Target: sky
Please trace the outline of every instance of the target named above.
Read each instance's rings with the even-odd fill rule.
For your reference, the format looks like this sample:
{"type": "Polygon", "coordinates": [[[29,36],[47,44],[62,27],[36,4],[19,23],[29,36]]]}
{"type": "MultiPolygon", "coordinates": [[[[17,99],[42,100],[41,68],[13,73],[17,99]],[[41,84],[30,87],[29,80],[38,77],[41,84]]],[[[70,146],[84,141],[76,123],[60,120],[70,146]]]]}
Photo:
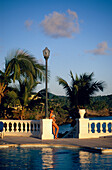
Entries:
{"type": "MultiPolygon", "coordinates": [[[[0,69],[4,68],[5,59],[11,52],[13,50],[19,49],[24,50],[33,55],[39,62],[44,64],[45,62],[43,55],[43,51],[47,46],[50,51],[50,54],[48,62],[48,67],[50,71],[50,79],[48,84],[48,88],[50,92],[58,95],[65,95],[65,91],[62,86],[58,84],[57,80],[57,76],[58,76],[64,79],[70,84],[71,81],[70,76],[70,70],[73,72],[74,78],[76,74],[80,75],[85,73],[89,74],[94,72],[95,81],[104,81],[106,85],[103,92],[96,93],[96,95],[108,95],[112,94],[112,0],[46,0],[0,0],[0,69]]],[[[35,89],[38,91],[46,87],[44,82],[35,89]]]]}

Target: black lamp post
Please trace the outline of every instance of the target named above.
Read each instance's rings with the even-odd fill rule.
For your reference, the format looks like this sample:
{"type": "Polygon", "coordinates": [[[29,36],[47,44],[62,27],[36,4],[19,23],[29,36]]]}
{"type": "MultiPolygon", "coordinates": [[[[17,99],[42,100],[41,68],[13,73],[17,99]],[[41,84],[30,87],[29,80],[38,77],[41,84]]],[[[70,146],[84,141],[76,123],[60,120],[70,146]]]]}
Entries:
{"type": "Polygon", "coordinates": [[[47,62],[50,55],[50,50],[46,47],[43,51],[43,55],[45,59],[46,63],[46,80],[45,84],[46,90],[46,96],[45,109],[45,118],[48,118],[48,99],[47,86],[47,62]]]}

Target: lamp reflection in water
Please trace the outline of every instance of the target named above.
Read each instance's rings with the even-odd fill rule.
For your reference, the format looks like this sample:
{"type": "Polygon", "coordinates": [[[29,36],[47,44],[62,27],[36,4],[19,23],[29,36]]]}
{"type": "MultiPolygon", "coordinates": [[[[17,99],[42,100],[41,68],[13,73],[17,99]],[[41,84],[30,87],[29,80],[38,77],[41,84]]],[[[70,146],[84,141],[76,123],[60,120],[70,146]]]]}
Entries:
{"type": "Polygon", "coordinates": [[[53,148],[42,148],[42,165],[43,169],[49,169],[54,168],[53,165],[54,164],[53,159],[53,148]]]}
{"type": "Polygon", "coordinates": [[[99,163],[99,154],[95,153],[94,154],[90,152],[83,151],[79,151],[79,155],[80,163],[81,168],[88,169],[90,169],[92,163],[94,164],[92,165],[97,164],[99,163]]]}
{"type": "Polygon", "coordinates": [[[80,167],[86,169],[90,168],[89,164],[90,166],[91,155],[92,157],[91,153],[84,151],[79,151],[79,158],[80,162],[79,160],[80,164],[80,167]]]}
{"type": "Polygon", "coordinates": [[[90,163],[90,161],[91,153],[84,151],[79,151],[79,155],[80,163],[82,164],[86,163],[90,163]]]}

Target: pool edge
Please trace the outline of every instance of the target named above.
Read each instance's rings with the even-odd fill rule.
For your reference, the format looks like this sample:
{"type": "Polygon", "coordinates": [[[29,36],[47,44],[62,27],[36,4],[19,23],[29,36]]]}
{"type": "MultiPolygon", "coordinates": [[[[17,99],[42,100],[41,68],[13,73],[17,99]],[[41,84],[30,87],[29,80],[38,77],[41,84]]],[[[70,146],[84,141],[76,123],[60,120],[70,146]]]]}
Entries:
{"type": "Polygon", "coordinates": [[[52,147],[63,148],[67,148],[76,149],[77,148],[85,151],[99,153],[112,153],[112,149],[110,148],[104,148],[90,147],[84,147],[73,145],[69,145],[55,144],[39,144],[33,143],[35,144],[4,144],[0,145],[0,149],[4,148],[17,147],[52,147]]]}

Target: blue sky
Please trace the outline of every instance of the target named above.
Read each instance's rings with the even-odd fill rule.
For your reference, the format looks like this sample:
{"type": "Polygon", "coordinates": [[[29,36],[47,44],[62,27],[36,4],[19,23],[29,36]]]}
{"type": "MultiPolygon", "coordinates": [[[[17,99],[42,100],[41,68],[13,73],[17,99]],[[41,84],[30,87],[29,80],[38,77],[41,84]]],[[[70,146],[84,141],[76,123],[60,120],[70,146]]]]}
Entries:
{"type": "MultiPolygon", "coordinates": [[[[50,50],[50,56],[48,62],[50,73],[51,75],[48,87],[50,92],[59,95],[65,95],[65,92],[61,86],[59,86],[55,76],[59,76],[63,78],[70,84],[70,79],[69,75],[70,69],[73,73],[75,77],[76,72],[79,75],[85,73],[89,73],[94,72],[95,80],[101,81],[99,80],[105,81],[106,87],[103,92],[97,93],[97,95],[107,95],[112,94],[112,28],[112,0],[68,0],[70,1],[61,0],[0,0],[0,58],[1,60],[0,65],[0,69],[3,69],[4,65],[5,57],[13,50],[18,48],[27,50],[28,52],[36,57],[38,61],[44,63],[44,59],[42,51],[47,46],[50,50]]],[[[37,86],[37,91],[45,87],[44,84],[37,86]]]]}

